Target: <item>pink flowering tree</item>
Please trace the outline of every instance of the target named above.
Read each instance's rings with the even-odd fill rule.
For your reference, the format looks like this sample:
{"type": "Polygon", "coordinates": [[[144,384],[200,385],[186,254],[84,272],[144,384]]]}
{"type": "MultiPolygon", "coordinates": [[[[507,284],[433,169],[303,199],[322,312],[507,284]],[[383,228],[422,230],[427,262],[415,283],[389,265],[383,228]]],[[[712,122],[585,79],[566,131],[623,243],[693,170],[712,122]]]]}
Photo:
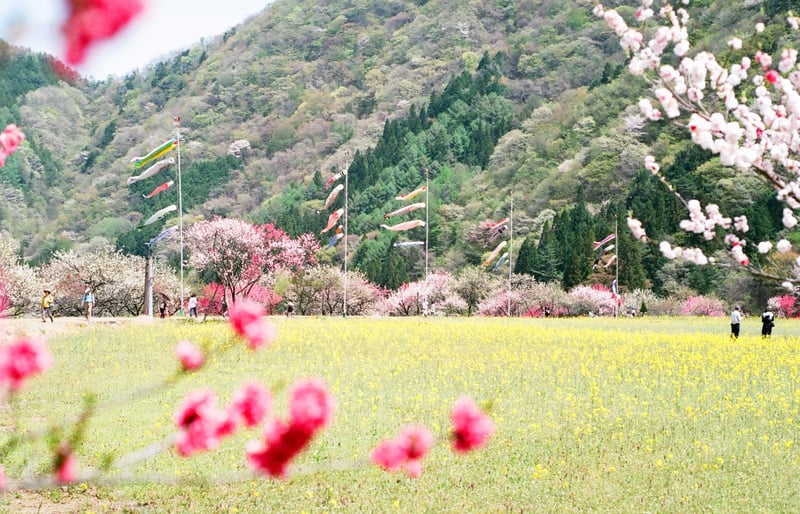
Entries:
{"type": "Polygon", "coordinates": [[[799,312],[796,298],[792,295],[779,295],[769,299],[767,303],[767,307],[774,312],[777,317],[792,318],[797,317],[799,312]]]}
{"type": "Polygon", "coordinates": [[[385,315],[393,315],[406,316],[423,314],[427,305],[428,313],[464,311],[466,307],[463,301],[459,299],[454,290],[455,281],[451,274],[445,271],[437,271],[429,274],[427,278],[404,284],[390,295],[382,305],[380,312],[385,315]]]}
{"type": "Polygon", "coordinates": [[[716,298],[700,295],[692,296],[685,300],[680,310],[680,315],[693,316],[724,316],[726,312],[725,306],[722,301],[716,298]]]}
{"type": "Polygon", "coordinates": [[[209,221],[202,221],[192,226],[186,233],[186,243],[190,250],[190,263],[203,273],[209,274],[215,282],[223,286],[232,303],[239,295],[250,296],[256,293],[255,287],[266,287],[265,279],[277,272],[285,270],[294,273],[317,264],[314,254],[321,248],[312,235],[306,233],[295,239],[290,238],[286,233],[270,224],[256,226],[240,220],[219,218],[209,221]]]}
{"type": "Polygon", "coordinates": [[[0,318],[2,318],[5,314],[11,307],[11,303],[10,298],[6,290],[4,278],[0,273],[0,318]]]}
{"type": "Polygon", "coordinates": [[[619,297],[603,286],[599,285],[593,286],[577,286],[569,292],[568,297],[571,303],[569,307],[570,314],[575,315],[593,314],[603,316],[610,316],[615,314],[619,301],[619,297]]]}
{"type": "Polygon", "coordinates": [[[520,303],[520,314],[524,316],[535,317],[556,317],[568,314],[568,305],[570,304],[567,293],[562,289],[558,283],[544,283],[535,281],[531,281],[524,284],[524,290],[521,296],[520,303]]]}
{"type": "MultiPolygon", "coordinates": [[[[797,67],[797,51],[789,46],[772,54],[742,38],[732,37],[726,42],[729,49],[725,56],[719,57],[708,51],[694,51],[689,38],[689,11],[666,3],[659,7],[651,0],[643,0],[633,19],[626,20],[616,9],[607,9],[601,3],[595,6],[594,13],[605,20],[618,37],[629,58],[627,71],[647,82],[654,98],[643,98],[638,103],[643,116],[655,123],[672,122],[686,129],[693,143],[718,156],[721,164],[756,177],[775,190],[777,199],[784,203],[783,224],[788,230],[797,225],[795,210],[800,207],[800,141],[797,118],[800,113],[800,72],[797,67]]],[[[749,226],[746,216],[726,215],[713,203],[703,206],[697,200],[683,199],[660,174],[660,167],[655,157],[647,156],[643,165],[665,183],[685,205],[688,215],[680,226],[684,230],[718,242],[727,252],[726,259],[755,275],[782,281],[785,287],[793,288],[798,279],[791,267],[773,266],[774,261],[759,258],[759,263],[752,263],[744,250],[748,245],[768,257],[775,252],[783,253],[792,252],[792,245],[786,238],[775,241],[748,241],[749,226]]],[[[658,247],[664,257],[685,259],[700,265],[718,262],[698,248],[683,248],[661,240],[658,247]]],[[[626,222],[636,238],[647,241],[645,227],[632,216],[626,222]]],[[[793,30],[800,28],[800,18],[791,15],[785,20],[793,30]]],[[[753,35],[764,31],[764,23],[755,23],[753,35]]]]}
{"type": "Polygon", "coordinates": [[[509,293],[508,289],[497,289],[478,304],[478,314],[482,316],[504,316],[509,315],[509,307],[511,316],[518,316],[517,310],[519,302],[518,292],[513,291],[509,293]]]}
{"type": "Polygon", "coordinates": [[[190,251],[190,264],[202,272],[210,274],[216,282],[222,285],[233,304],[239,294],[247,295],[250,289],[262,278],[267,261],[267,255],[262,231],[251,224],[240,220],[221,218],[216,218],[209,221],[202,221],[191,226],[185,233],[185,242],[190,251]]]}
{"type": "Polygon", "coordinates": [[[426,289],[421,282],[411,282],[402,285],[388,297],[385,305],[388,307],[386,314],[403,316],[422,315],[422,303],[426,289]]]}
{"type": "Polygon", "coordinates": [[[270,224],[266,224],[259,227],[263,234],[264,255],[263,268],[266,273],[273,273],[280,270],[287,270],[294,272],[309,267],[317,265],[315,254],[321,249],[319,243],[312,234],[302,234],[297,239],[293,239],[283,231],[270,224]]]}

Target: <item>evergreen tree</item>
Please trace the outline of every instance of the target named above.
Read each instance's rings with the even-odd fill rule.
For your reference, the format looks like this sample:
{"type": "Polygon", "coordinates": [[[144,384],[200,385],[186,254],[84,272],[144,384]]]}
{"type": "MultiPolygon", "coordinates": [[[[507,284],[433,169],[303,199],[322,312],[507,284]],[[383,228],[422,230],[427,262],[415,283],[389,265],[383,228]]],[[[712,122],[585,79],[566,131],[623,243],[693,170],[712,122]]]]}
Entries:
{"type": "Polygon", "coordinates": [[[566,240],[568,244],[564,248],[565,252],[562,285],[564,289],[568,290],[582,283],[590,273],[593,260],[593,251],[594,231],[591,217],[586,207],[583,188],[579,186],[575,207],[570,211],[567,226],[566,240]]]}
{"type": "Polygon", "coordinates": [[[642,256],[639,243],[631,234],[627,227],[622,226],[619,231],[617,238],[617,251],[619,270],[619,287],[625,286],[628,290],[643,289],[647,288],[647,277],[642,262],[642,256]]]}
{"type": "Polygon", "coordinates": [[[558,282],[562,280],[564,263],[562,259],[563,251],[559,246],[553,230],[547,228],[543,233],[538,246],[532,269],[532,273],[537,280],[541,282],[558,282]]]}
{"type": "Polygon", "coordinates": [[[377,283],[383,287],[392,290],[398,289],[401,285],[409,281],[407,262],[400,254],[397,248],[394,248],[393,243],[398,238],[394,236],[386,249],[384,257],[381,261],[382,263],[380,280],[377,283]]]}
{"type": "Polygon", "coordinates": [[[533,274],[533,263],[536,255],[537,247],[537,243],[533,234],[529,234],[524,240],[520,247],[513,271],[517,274],[533,274]]]}

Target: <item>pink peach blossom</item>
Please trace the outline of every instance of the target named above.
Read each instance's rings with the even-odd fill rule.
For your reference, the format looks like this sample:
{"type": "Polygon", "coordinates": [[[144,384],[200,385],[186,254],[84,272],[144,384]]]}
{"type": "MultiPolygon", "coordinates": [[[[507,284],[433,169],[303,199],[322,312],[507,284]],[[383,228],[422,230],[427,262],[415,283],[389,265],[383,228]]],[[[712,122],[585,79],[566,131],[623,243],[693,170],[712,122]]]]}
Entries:
{"type": "Polygon", "coordinates": [[[66,59],[69,64],[79,64],[85,59],[88,49],[98,41],[112,37],[142,11],[144,6],[141,0],[69,0],[71,10],[69,16],[61,28],[67,44],[66,59]]]}
{"type": "Polygon", "coordinates": [[[314,433],[332,421],[335,408],[335,400],[326,389],[324,382],[320,379],[311,379],[296,383],[290,395],[290,421],[300,429],[309,433],[314,433]]]}
{"type": "Polygon", "coordinates": [[[465,395],[458,398],[453,407],[451,414],[453,449],[458,452],[467,452],[484,446],[495,430],[494,426],[490,418],[482,412],[470,397],[465,395]]]}
{"type": "Polygon", "coordinates": [[[219,446],[222,437],[232,434],[236,428],[236,424],[229,414],[220,410],[217,405],[217,399],[213,392],[206,390],[197,390],[187,394],[173,418],[176,425],[179,429],[175,442],[178,453],[182,456],[188,456],[198,452],[213,449],[219,446]]]}
{"type": "Polygon", "coordinates": [[[23,384],[24,380],[52,366],[52,356],[44,341],[37,338],[21,338],[6,346],[0,348],[0,382],[8,382],[13,390],[18,390],[23,384]]]}
{"type": "Polygon", "coordinates": [[[426,427],[419,425],[408,425],[402,429],[397,440],[409,460],[418,460],[424,458],[433,445],[434,441],[433,435],[426,427]]]}
{"type": "Polygon", "coordinates": [[[388,471],[397,471],[402,468],[406,460],[406,453],[404,449],[398,441],[392,439],[383,441],[376,446],[372,451],[370,455],[370,461],[388,471]]]}
{"type": "Polygon", "coordinates": [[[264,429],[263,440],[248,442],[247,453],[248,462],[255,471],[279,478],[286,477],[289,462],[306,448],[318,431],[331,421],[335,403],[333,398],[327,391],[322,381],[316,378],[298,383],[291,392],[289,403],[290,417],[289,421],[274,420],[264,429]]]}
{"type": "Polygon", "coordinates": [[[246,339],[251,350],[256,350],[269,345],[275,340],[277,332],[274,327],[265,319],[266,313],[262,306],[250,300],[244,299],[236,302],[231,308],[229,312],[231,325],[236,333],[246,339]]]}
{"type": "Polygon", "coordinates": [[[0,152],[9,155],[13,153],[25,138],[24,134],[15,124],[9,124],[0,136],[0,152]]]}
{"type": "Polygon", "coordinates": [[[198,346],[191,342],[186,340],[182,340],[176,345],[175,352],[176,355],[180,361],[184,370],[189,371],[197,370],[203,366],[205,358],[202,351],[198,346]]]}
{"type": "Polygon", "coordinates": [[[765,79],[768,83],[773,84],[777,82],[780,77],[779,73],[776,70],[772,69],[765,73],[765,79]]]}
{"type": "Polygon", "coordinates": [[[250,441],[247,446],[247,454],[248,462],[255,471],[279,478],[286,477],[288,465],[293,458],[303,451],[313,438],[313,434],[300,429],[297,425],[290,424],[280,420],[273,420],[266,428],[263,435],[263,441],[250,441]]]}
{"type": "Polygon", "coordinates": [[[415,478],[421,476],[424,470],[422,460],[434,444],[434,437],[426,427],[418,425],[406,425],[396,438],[379,443],[372,451],[370,457],[371,462],[379,466],[384,470],[392,472],[404,469],[410,477],[415,478]]]}
{"type": "Polygon", "coordinates": [[[270,394],[264,386],[257,382],[250,382],[241,387],[234,395],[229,410],[234,418],[243,420],[245,425],[249,427],[253,427],[259,424],[270,411],[272,407],[272,398],[270,394]]]}

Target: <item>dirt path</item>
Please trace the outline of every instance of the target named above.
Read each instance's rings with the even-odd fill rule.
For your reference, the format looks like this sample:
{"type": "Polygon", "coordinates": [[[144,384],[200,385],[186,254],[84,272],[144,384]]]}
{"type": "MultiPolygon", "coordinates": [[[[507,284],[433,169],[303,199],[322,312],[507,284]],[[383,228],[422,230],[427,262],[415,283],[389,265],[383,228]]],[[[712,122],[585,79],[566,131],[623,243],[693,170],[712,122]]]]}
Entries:
{"type": "Polygon", "coordinates": [[[88,321],[82,317],[58,317],[52,322],[43,323],[40,318],[0,318],[0,344],[16,336],[39,336],[46,337],[92,325],[124,325],[136,323],[152,323],[157,319],[144,316],[138,317],[98,317],[88,321]]]}

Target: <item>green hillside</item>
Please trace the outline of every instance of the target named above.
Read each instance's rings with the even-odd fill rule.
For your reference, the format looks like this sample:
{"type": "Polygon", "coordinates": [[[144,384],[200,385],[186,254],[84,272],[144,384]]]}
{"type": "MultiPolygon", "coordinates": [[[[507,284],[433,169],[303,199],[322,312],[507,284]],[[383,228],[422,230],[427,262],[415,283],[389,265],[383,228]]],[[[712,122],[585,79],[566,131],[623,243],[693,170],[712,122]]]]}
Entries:
{"type": "MultiPolygon", "coordinates": [[[[142,220],[176,199],[172,190],[149,200],[141,198],[176,169],[128,187],[124,181],[134,173],[129,162],[175,135],[174,116],[181,115],[181,153],[185,222],[220,215],[276,224],[291,234],[321,231],[326,222],[324,181],[335,172],[349,166],[351,258],[374,282],[392,286],[398,276],[414,279],[422,273],[422,253],[393,248],[397,235],[380,229],[384,213],[397,207],[392,197],[419,187],[429,169],[431,258],[435,267],[451,270],[480,262],[490,250],[478,230],[480,223],[507,216],[514,191],[515,270],[570,286],[584,281],[610,282],[608,274],[592,267],[591,242],[604,236],[631,210],[643,221],[651,237],[672,236],[681,244],[707,245],[676,230],[683,211],[664,187],[643,171],[643,157],[652,152],[663,164],[666,176],[690,199],[724,198],[723,210],[748,214],[755,237],[772,237],[781,229],[780,214],[771,192],[721,166],[716,158],[693,147],[684,129],[667,123],[645,124],[635,104],[647,85],[624,72],[625,58],[615,37],[585,2],[488,0],[479,2],[393,0],[389,2],[278,0],[261,14],[227,32],[146,69],[119,79],[66,81],[51,72],[48,59],[7,48],[0,73],[2,119],[20,124],[29,138],[0,171],[0,187],[6,200],[0,208],[0,229],[25,242],[24,257],[32,262],[45,261],[55,249],[112,242],[129,253],[143,253],[143,241],[176,220],[167,218],[141,232],[134,229],[142,220]],[[234,141],[248,142],[237,156],[228,155],[234,141]]],[[[789,7],[777,0],[749,6],[742,2],[702,0],[691,4],[696,43],[720,52],[727,37],[749,29],[755,19],[777,18],[789,7]]],[[[663,259],[621,235],[621,282],[632,287],[650,286],[666,291],[682,271],[670,270],[663,259]]],[[[702,293],[719,282],[713,271],[699,271],[687,281],[702,293]]],[[[791,37],[778,22],[761,36],[765,44],[791,37]]],[[[343,259],[339,247],[326,253],[330,262],[343,259]]],[[[633,17],[633,7],[619,9],[624,16],[633,17]]],[[[401,236],[421,237],[423,228],[401,236]]]]}

